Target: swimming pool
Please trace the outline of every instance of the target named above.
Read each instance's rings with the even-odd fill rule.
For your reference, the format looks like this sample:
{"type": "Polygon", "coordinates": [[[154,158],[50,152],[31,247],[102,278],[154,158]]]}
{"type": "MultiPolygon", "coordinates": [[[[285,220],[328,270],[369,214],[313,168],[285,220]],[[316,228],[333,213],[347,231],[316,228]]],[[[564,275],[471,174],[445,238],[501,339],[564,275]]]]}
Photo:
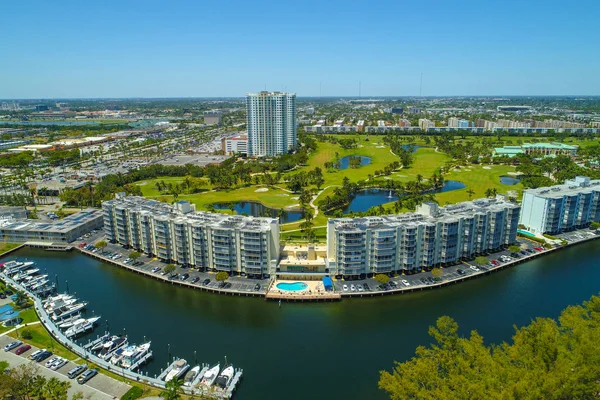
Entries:
{"type": "Polygon", "coordinates": [[[306,283],[302,282],[292,282],[294,283],[281,282],[276,285],[277,288],[281,290],[290,291],[300,291],[305,290],[308,286],[306,283]]]}
{"type": "Polygon", "coordinates": [[[531,233],[530,232],[519,229],[517,229],[517,232],[522,235],[524,236],[531,237],[535,237],[535,234],[531,233]]]}

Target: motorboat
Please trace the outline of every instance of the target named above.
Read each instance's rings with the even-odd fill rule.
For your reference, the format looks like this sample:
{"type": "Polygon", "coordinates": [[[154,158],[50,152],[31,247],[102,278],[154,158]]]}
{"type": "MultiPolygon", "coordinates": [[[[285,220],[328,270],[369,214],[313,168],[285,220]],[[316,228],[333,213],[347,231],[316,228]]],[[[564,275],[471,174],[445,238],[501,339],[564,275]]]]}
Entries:
{"type": "Polygon", "coordinates": [[[13,260],[6,262],[3,267],[4,267],[4,273],[8,276],[25,269],[30,266],[34,264],[34,262],[21,262],[16,260],[13,260]]]}
{"type": "Polygon", "coordinates": [[[166,376],[165,378],[165,382],[168,382],[174,379],[179,379],[190,367],[185,359],[179,359],[173,364],[172,368],[166,376]]]}
{"type": "Polygon", "coordinates": [[[68,300],[72,299],[74,297],[72,295],[65,293],[60,293],[55,296],[51,296],[46,299],[43,304],[44,308],[47,309],[54,306],[56,303],[61,301],[68,300]]]}
{"type": "Polygon", "coordinates": [[[74,314],[67,318],[63,320],[62,321],[58,326],[59,328],[64,329],[70,328],[76,322],[82,318],[80,313],[76,313],[78,314],[74,314]]]}
{"type": "Polygon", "coordinates": [[[115,350],[127,345],[127,338],[122,336],[114,336],[102,346],[98,354],[98,357],[104,360],[109,360],[115,350]]]}
{"type": "Polygon", "coordinates": [[[68,317],[83,310],[86,306],[88,302],[82,302],[80,303],[75,303],[70,305],[66,305],[57,309],[51,317],[55,321],[61,321],[67,317],[68,317]]]}
{"type": "Polygon", "coordinates": [[[220,365],[219,363],[212,367],[205,373],[201,382],[202,385],[208,386],[212,386],[212,385],[218,376],[220,369],[220,365]]]}
{"type": "Polygon", "coordinates": [[[234,373],[234,369],[232,365],[231,364],[227,366],[226,366],[220,374],[215,381],[215,384],[221,388],[224,389],[227,387],[233,378],[234,373]]]}
{"type": "Polygon", "coordinates": [[[95,324],[101,317],[93,317],[88,319],[79,319],[78,321],[74,322],[72,326],[65,331],[65,335],[69,338],[77,336],[82,334],[93,329],[95,324]]]}
{"type": "Polygon", "coordinates": [[[38,275],[24,283],[23,284],[26,288],[30,288],[30,290],[41,282],[48,283],[47,279],[46,279],[48,275],[38,275]]]}
{"type": "Polygon", "coordinates": [[[31,276],[37,274],[40,270],[37,268],[32,268],[25,270],[24,273],[27,276],[31,276]]]}
{"type": "Polygon", "coordinates": [[[189,370],[186,374],[184,378],[184,386],[191,386],[192,382],[195,380],[198,375],[200,371],[200,366],[195,366],[195,367],[189,370]]]}
{"type": "Polygon", "coordinates": [[[118,349],[115,351],[114,352],[110,358],[109,362],[114,365],[118,365],[121,361],[123,357],[123,355],[125,351],[129,346],[127,347],[122,347],[118,349]]]}
{"type": "Polygon", "coordinates": [[[107,333],[102,337],[101,337],[99,341],[90,348],[90,351],[95,352],[100,351],[105,344],[112,340],[113,336],[112,336],[108,333],[107,333]]]}
{"type": "Polygon", "coordinates": [[[136,345],[125,347],[120,360],[120,365],[122,368],[129,369],[136,365],[143,357],[147,355],[150,350],[151,341],[137,346],[136,345]]]}
{"type": "Polygon", "coordinates": [[[58,309],[62,307],[67,306],[74,304],[78,301],[76,298],[69,298],[71,299],[64,300],[60,300],[49,304],[45,307],[48,313],[52,313],[58,309]]]}

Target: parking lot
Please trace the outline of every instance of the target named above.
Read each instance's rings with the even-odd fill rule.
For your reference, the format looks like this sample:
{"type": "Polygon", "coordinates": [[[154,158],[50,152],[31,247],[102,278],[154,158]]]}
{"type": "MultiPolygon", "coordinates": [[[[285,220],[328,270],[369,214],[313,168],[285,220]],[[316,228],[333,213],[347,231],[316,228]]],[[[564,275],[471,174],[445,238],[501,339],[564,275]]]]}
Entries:
{"type": "MultiPolygon", "coordinates": [[[[69,398],[79,391],[83,393],[85,398],[98,399],[110,399],[119,398],[125,394],[131,387],[131,386],[102,374],[98,374],[84,384],[80,384],[74,379],[69,379],[66,374],[78,364],[70,361],[55,371],[45,367],[45,363],[54,356],[50,356],[44,361],[37,363],[39,369],[38,373],[48,379],[54,377],[64,381],[68,381],[72,384],[69,390],[69,398]]],[[[32,345],[32,348],[19,355],[15,354],[17,347],[9,351],[4,351],[0,350],[0,359],[7,361],[13,367],[21,364],[34,363],[27,358],[38,349],[32,345]]],[[[15,339],[6,335],[0,337],[0,347],[4,348],[8,343],[15,341],[15,339]]]]}

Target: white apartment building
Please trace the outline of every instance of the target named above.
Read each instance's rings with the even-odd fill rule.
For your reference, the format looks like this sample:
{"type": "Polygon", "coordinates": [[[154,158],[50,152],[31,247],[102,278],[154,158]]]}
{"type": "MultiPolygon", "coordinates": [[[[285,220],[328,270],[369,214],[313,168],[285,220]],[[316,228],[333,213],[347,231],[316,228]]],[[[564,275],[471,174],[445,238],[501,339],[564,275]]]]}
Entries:
{"type": "Polygon", "coordinates": [[[591,180],[587,177],[580,176],[572,180],[568,180],[562,185],[525,190],[523,194],[522,211],[519,222],[532,232],[542,234],[547,233],[552,234],[588,226],[592,222],[600,222],[600,180],[591,180]]]}
{"type": "Polygon", "coordinates": [[[351,278],[359,278],[381,273],[410,273],[440,265],[453,264],[462,259],[469,259],[486,252],[500,249],[516,242],[520,205],[506,200],[502,196],[492,199],[480,199],[439,208],[436,203],[426,203],[417,208],[417,212],[373,217],[329,219],[327,227],[327,267],[329,273],[338,277],[351,278]]]}
{"type": "Polygon", "coordinates": [[[255,94],[247,93],[247,119],[248,141],[248,157],[270,157],[287,153],[295,149],[297,144],[296,99],[296,94],[263,91],[255,94]]]}
{"type": "Polygon", "coordinates": [[[108,240],[127,246],[165,261],[212,271],[226,271],[231,274],[256,277],[265,277],[275,273],[280,254],[279,239],[279,223],[277,219],[248,217],[195,211],[195,206],[186,201],[180,201],[172,205],[136,196],[127,196],[123,193],[118,193],[113,200],[103,202],[104,228],[108,240]]]}
{"type": "Polygon", "coordinates": [[[419,127],[422,131],[426,131],[431,128],[434,128],[436,123],[428,119],[419,119],[418,121],[419,127]]]}
{"type": "Polygon", "coordinates": [[[237,154],[248,155],[248,136],[244,134],[239,134],[241,135],[236,135],[232,137],[222,139],[222,148],[226,156],[227,155],[232,155],[237,154]]]}

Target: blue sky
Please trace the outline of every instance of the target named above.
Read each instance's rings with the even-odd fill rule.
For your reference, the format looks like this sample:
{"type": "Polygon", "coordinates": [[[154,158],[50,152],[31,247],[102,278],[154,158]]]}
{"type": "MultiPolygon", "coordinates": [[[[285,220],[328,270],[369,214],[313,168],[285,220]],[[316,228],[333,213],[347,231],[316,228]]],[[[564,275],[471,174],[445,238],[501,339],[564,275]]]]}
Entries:
{"type": "Polygon", "coordinates": [[[129,1],[34,1],[5,1],[0,12],[0,98],[133,97],[174,97],[243,96],[246,92],[287,89],[301,96],[319,95],[320,82],[323,96],[352,96],[358,94],[358,83],[362,81],[362,95],[410,96],[419,94],[420,73],[424,73],[422,95],[600,95],[600,0],[556,1],[521,0],[435,1],[424,0],[355,2],[351,1],[129,1]]]}

